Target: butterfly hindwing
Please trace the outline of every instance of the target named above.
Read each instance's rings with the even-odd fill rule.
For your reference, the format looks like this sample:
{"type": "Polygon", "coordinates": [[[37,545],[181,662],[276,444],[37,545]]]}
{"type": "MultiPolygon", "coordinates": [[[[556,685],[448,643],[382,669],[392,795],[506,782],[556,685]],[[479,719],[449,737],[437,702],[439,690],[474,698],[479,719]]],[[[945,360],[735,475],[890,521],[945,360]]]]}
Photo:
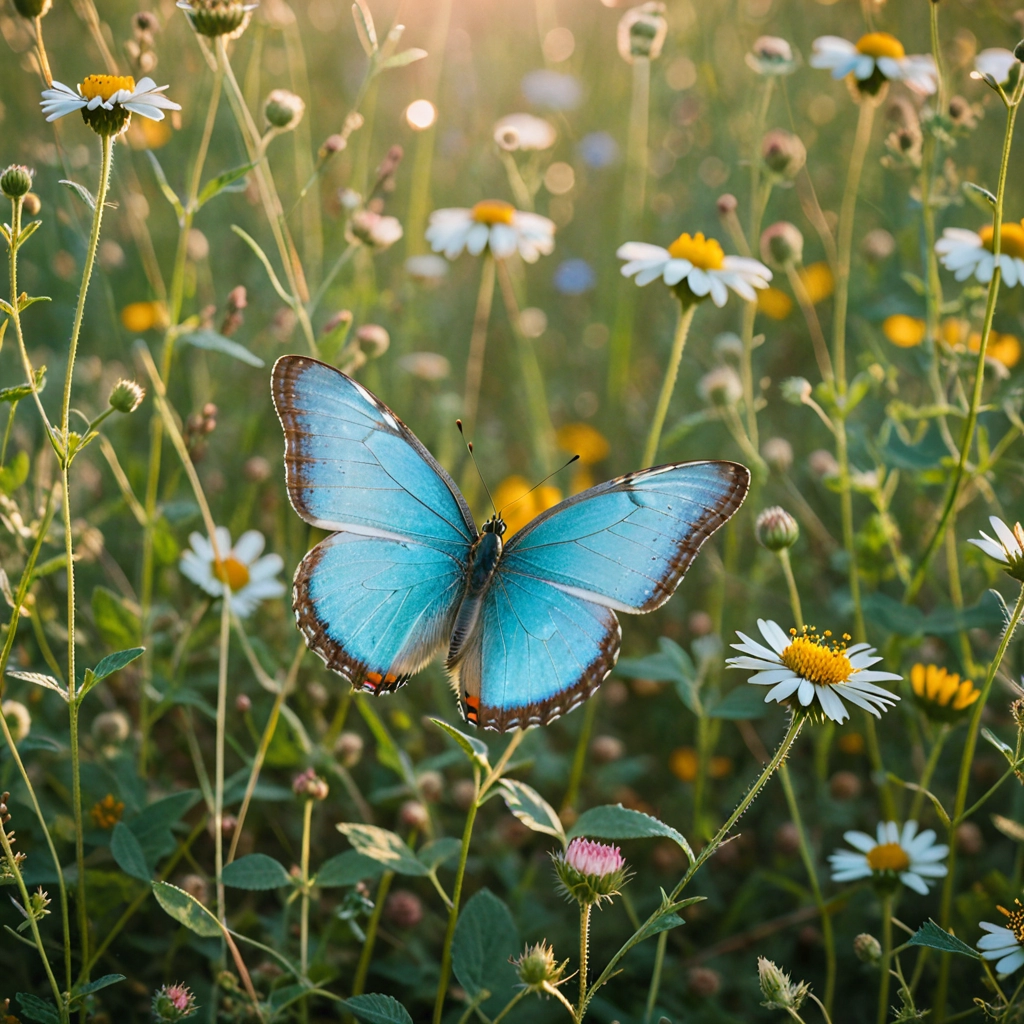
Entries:
{"type": "Polygon", "coordinates": [[[424,664],[447,642],[464,588],[466,561],[477,532],[472,516],[450,477],[401,421],[365,388],[330,366],[305,357],[285,355],[275,363],[272,395],[285,432],[286,477],[291,504],[308,523],[335,532],[306,555],[295,575],[293,600],[297,621],[309,645],[332,668],[358,687],[378,693],[396,688],[424,664]]]}
{"type": "Polygon", "coordinates": [[[400,419],[365,388],[336,369],[310,358],[291,355],[279,358],[273,370],[273,398],[285,432],[286,481],[291,502],[304,520],[320,528],[407,538],[441,548],[464,560],[478,532],[469,509],[450,477],[400,419]]]}

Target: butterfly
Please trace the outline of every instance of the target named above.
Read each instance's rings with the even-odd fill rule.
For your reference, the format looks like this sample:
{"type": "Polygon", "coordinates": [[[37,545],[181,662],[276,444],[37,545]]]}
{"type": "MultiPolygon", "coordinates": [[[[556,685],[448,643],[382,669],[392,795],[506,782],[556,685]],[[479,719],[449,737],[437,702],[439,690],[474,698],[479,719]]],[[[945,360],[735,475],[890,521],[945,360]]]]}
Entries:
{"type": "Polygon", "coordinates": [[[394,691],[446,648],[446,666],[466,722],[498,731],[548,723],[591,697],[615,665],[622,637],[616,612],[645,613],[667,602],[704,542],[738,510],[750,485],[747,468],[725,460],[670,464],[628,474],[566,498],[505,540],[506,525],[497,511],[480,529],[454,481],[410,430],[388,407],[360,384],[329,365],[307,357],[286,354],[274,364],[272,396],[285,434],[286,485],[293,508],[308,524],[332,532],[301,561],[294,578],[293,601],[297,624],[311,650],[359,690],[376,694],[394,691]]]}

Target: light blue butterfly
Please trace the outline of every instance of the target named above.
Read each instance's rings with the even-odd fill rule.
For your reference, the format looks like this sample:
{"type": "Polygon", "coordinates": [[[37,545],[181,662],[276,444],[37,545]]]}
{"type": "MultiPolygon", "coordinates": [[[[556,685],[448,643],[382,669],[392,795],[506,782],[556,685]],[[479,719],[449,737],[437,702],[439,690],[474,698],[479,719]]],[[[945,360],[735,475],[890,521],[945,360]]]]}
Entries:
{"type": "Polygon", "coordinates": [[[305,556],[293,579],[295,617],[309,647],[355,687],[375,694],[395,690],[446,648],[446,664],[465,720],[497,731],[549,722],[579,705],[596,690],[615,665],[622,635],[615,612],[645,613],[661,606],[672,595],[703,542],[735,513],[749,488],[749,470],[732,462],[701,462],[667,465],[628,474],[565,499],[503,543],[505,524],[497,513],[478,530],[468,506],[452,479],[397,416],[360,384],[328,365],[290,354],[279,359],[273,370],[273,397],[284,429],[286,478],[291,503],[304,521],[333,533],[305,556]]]}

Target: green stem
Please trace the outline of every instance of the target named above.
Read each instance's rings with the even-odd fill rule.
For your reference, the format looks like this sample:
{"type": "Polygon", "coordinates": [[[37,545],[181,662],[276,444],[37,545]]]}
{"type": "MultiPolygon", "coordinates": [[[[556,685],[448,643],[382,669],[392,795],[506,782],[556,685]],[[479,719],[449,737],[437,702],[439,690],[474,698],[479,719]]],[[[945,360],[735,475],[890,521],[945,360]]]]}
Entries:
{"type": "MultiPolygon", "coordinates": [[[[957,849],[955,827],[961,820],[966,805],[970,776],[982,715],[988,699],[999,667],[1024,611],[1024,585],[1022,585],[1015,606],[1005,629],[995,656],[989,666],[979,699],[974,704],[960,765],[957,790],[951,819],[947,871],[943,886],[940,914],[940,925],[948,930],[951,920],[957,849]]],[[[950,966],[949,954],[942,954],[934,1008],[936,1021],[940,1024],[944,1020],[948,993],[950,966]]]]}
{"type": "Polygon", "coordinates": [[[499,1024],[527,994],[528,990],[524,988],[518,991],[513,997],[492,1021],[491,1024],[499,1024]]]}
{"type": "Polygon", "coordinates": [[[668,930],[661,932],[658,938],[654,965],[645,1009],[644,1024],[650,1024],[656,1003],[660,986],[665,954],[667,946],[668,930]]]}
{"type": "Polygon", "coordinates": [[[586,703],[572,763],[569,781],[562,804],[563,811],[573,808],[578,798],[581,781],[586,762],[586,755],[592,733],[597,711],[597,695],[595,694],[586,703]]]}
{"type": "Polygon", "coordinates": [[[467,425],[471,428],[475,426],[482,379],[488,326],[493,300],[495,281],[495,260],[488,248],[483,255],[480,281],[465,374],[465,384],[463,412],[467,425]]]}
{"type": "Polygon", "coordinates": [[[230,589],[225,584],[222,603],[219,643],[217,706],[215,753],[214,812],[215,876],[217,895],[217,912],[219,921],[226,922],[225,896],[222,876],[224,864],[223,831],[224,809],[225,748],[227,705],[228,661],[231,615],[230,589]]]}
{"type": "Polygon", "coordinates": [[[395,874],[391,871],[385,871],[382,875],[376,892],[374,907],[368,922],[364,941],[353,982],[352,995],[359,995],[363,993],[381,916],[390,886],[395,874]]]}
{"type": "Polygon", "coordinates": [[[657,403],[641,461],[641,467],[646,468],[654,465],[664,424],[675,385],[688,334],[698,303],[692,303],[686,307],[682,305],[664,381],[657,403]]]}
{"type": "Polygon", "coordinates": [[[580,903],[580,925],[579,944],[580,948],[579,961],[579,1001],[577,1009],[577,1021],[582,1021],[586,1006],[587,984],[589,965],[589,934],[592,903],[580,903]]]}
{"type": "Polygon", "coordinates": [[[892,895],[885,895],[882,900],[882,958],[880,964],[880,979],[877,1017],[876,1024],[885,1024],[888,1014],[888,998],[890,983],[890,965],[892,954],[892,895]]]}
{"type": "Polygon", "coordinates": [[[791,609],[794,616],[794,624],[798,630],[805,624],[799,595],[791,564],[790,554],[786,547],[777,552],[787,584],[791,609]]]}
{"type": "MultiPolygon", "coordinates": [[[[303,828],[300,865],[302,889],[300,915],[300,969],[302,978],[306,979],[308,972],[309,930],[309,868],[312,813],[314,800],[306,799],[303,811],[303,828]]],[[[304,1001],[303,1008],[308,1008],[308,1001],[304,1001]]]]}
{"type": "Polygon", "coordinates": [[[307,308],[308,315],[312,316],[318,308],[320,303],[339,273],[350,260],[356,251],[360,247],[358,243],[353,242],[346,247],[327,273],[313,297],[310,301],[307,308]]]}
{"type": "Polygon", "coordinates": [[[933,774],[936,768],[945,742],[949,734],[950,728],[949,724],[943,724],[933,744],[918,784],[920,788],[914,795],[908,816],[908,820],[918,821],[925,797],[924,791],[928,789],[933,774]]]}
{"type": "Polygon", "coordinates": [[[835,989],[836,973],[836,957],[834,933],[831,917],[824,900],[813,857],[803,823],[788,767],[784,762],[779,769],[779,777],[782,784],[793,825],[797,831],[800,853],[808,878],[815,903],[819,911],[826,956],[826,983],[824,1003],[827,1015],[831,1015],[835,989]]]}

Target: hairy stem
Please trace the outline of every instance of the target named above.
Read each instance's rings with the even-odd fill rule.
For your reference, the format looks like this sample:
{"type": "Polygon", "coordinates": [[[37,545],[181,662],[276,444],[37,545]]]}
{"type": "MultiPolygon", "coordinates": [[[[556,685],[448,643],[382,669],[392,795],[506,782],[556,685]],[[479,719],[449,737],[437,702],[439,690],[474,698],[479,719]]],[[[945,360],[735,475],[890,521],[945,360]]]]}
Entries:
{"type": "Polygon", "coordinates": [[[697,302],[680,308],[680,314],[664,380],[657,403],[641,461],[641,467],[646,468],[654,465],[662,432],[676,381],[686,341],[697,307],[697,302]]]}

